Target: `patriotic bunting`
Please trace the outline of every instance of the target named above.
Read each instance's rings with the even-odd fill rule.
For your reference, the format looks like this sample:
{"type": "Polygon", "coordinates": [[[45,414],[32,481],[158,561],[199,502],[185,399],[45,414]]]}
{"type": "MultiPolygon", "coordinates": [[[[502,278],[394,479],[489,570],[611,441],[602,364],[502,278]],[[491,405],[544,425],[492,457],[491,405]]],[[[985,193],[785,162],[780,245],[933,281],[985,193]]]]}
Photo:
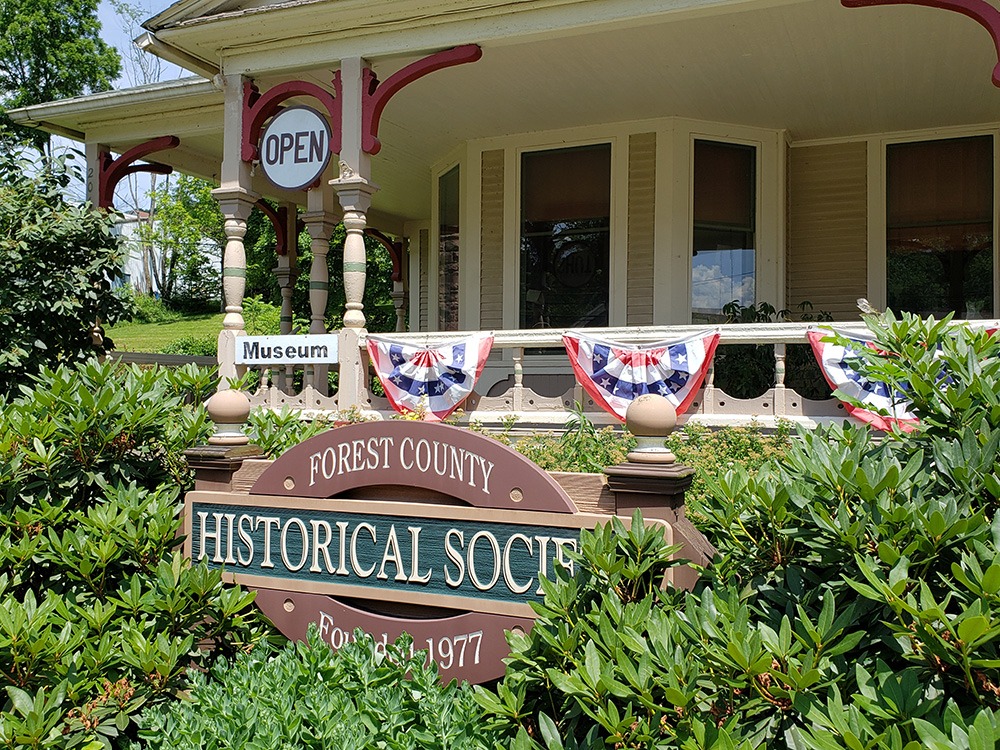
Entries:
{"type": "Polygon", "coordinates": [[[493,344],[493,333],[475,333],[461,342],[423,348],[402,342],[371,335],[367,336],[367,348],[376,373],[393,408],[399,413],[418,411],[425,404],[427,421],[445,420],[471,393],[482,371],[493,344]]]}
{"type": "Polygon", "coordinates": [[[638,396],[649,393],[661,394],[670,400],[679,414],[683,414],[694,400],[703,380],[719,340],[719,332],[707,331],[682,340],[661,342],[637,347],[602,341],[579,333],[569,332],[562,337],[577,380],[592,398],[607,411],[623,422],[628,405],[638,396]]]}
{"type": "Polygon", "coordinates": [[[872,341],[840,334],[851,341],[847,347],[822,340],[831,332],[814,329],[807,333],[812,350],[829,385],[852,397],[865,405],[861,407],[845,402],[844,407],[851,416],[882,431],[900,430],[912,431],[918,420],[910,410],[910,403],[905,393],[897,391],[892,393],[885,383],[867,379],[852,366],[858,359],[856,348],[873,348],[872,341]]]}

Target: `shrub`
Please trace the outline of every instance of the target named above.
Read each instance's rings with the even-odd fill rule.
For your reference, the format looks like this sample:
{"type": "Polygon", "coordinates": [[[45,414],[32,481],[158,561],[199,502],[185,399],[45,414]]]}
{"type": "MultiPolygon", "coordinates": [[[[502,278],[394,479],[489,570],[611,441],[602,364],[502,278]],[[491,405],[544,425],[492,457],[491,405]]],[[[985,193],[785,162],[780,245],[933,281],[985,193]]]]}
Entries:
{"type": "Polygon", "coordinates": [[[91,330],[96,321],[107,327],[126,317],[129,307],[122,297],[111,292],[114,281],[121,279],[125,253],[112,233],[113,219],[88,205],[74,205],[65,201],[64,190],[72,175],[59,163],[47,164],[35,178],[27,176],[24,165],[9,156],[0,156],[0,328],[4,333],[4,345],[0,351],[0,392],[12,392],[43,364],[53,366],[64,362],[79,361],[105,350],[106,343],[98,336],[92,339],[91,330]]]}
{"type": "Polygon", "coordinates": [[[131,298],[133,313],[132,320],[139,323],[163,323],[176,321],[181,319],[182,315],[179,311],[167,307],[160,298],[140,293],[132,293],[131,298]]]}
{"type": "Polygon", "coordinates": [[[327,420],[318,417],[311,420],[302,419],[299,412],[285,406],[279,411],[268,409],[256,409],[251,411],[247,433],[251,443],[261,448],[268,457],[277,457],[290,448],[332,427],[327,420]]]}
{"type": "Polygon", "coordinates": [[[906,381],[922,426],[914,433],[875,440],[867,427],[846,425],[801,434],[779,461],[765,463],[757,473],[738,467],[716,475],[707,474],[702,526],[719,553],[694,592],[654,592],[650,587],[661,574],[666,544],[651,538],[645,551],[619,527],[585,540],[575,571],[548,586],[538,621],[529,636],[512,636],[510,670],[495,691],[480,691],[479,700],[514,747],[804,748],[814,750],[848,747],[911,750],[928,747],[992,747],[1000,737],[1000,626],[1000,411],[997,401],[1000,342],[986,334],[889,316],[870,321],[878,345],[858,357],[898,386],[906,381]]]}
{"type": "Polygon", "coordinates": [[[92,361],[76,368],[44,370],[20,397],[3,405],[0,420],[0,683],[5,689],[0,707],[0,747],[99,748],[117,746],[136,729],[131,718],[142,706],[170,700],[187,684],[186,669],[245,649],[268,633],[251,604],[253,596],[222,584],[220,574],[184,561],[179,550],[179,495],[189,476],[180,451],[205,440],[211,430],[204,409],[187,404],[202,397],[206,375],[194,368],[148,370],[92,361]]]}
{"type": "Polygon", "coordinates": [[[441,685],[435,666],[425,666],[426,652],[414,652],[409,635],[385,647],[357,630],[354,640],[335,652],[322,640],[312,625],[306,643],[290,643],[278,651],[261,646],[229,663],[219,661],[208,676],[193,671],[189,698],[168,707],[145,712],[141,718],[143,745],[133,743],[132,748],[192,750],[199,748],[230,748],[237,750],[256,748],[335,748],[401,750],[424,748],[461,750],[492,747],[489,733],[481,725],[481,713],[467,685],[441,685]]]}
{"type": "Polygon", "coordinates": [[[168,354],[178,354],[190,356],[211,356],[213,357],[217,355],[217,338],[212,336],[199,337],[197,336],[184,336],[169,343],[161,349],[161,353],[168,354]]]}

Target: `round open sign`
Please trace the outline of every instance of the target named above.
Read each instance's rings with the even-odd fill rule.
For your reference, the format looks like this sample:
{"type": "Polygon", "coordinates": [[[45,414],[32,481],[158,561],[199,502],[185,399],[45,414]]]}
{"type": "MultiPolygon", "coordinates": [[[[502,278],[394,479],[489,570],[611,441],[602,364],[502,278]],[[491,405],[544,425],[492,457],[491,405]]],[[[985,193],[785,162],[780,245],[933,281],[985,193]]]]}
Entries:
{"type": "Polygon", "coordinates": [[[331,133],[330,127],[326,120],[318,111],[306,106],[295,106],[284,109],[272,118],[262,134],[259,147],[260,161],[265,175],[276,187],[292,190],[305,188],[313,184],[321,175],[329,162],[331,155],[329,148],[331,133]]]}

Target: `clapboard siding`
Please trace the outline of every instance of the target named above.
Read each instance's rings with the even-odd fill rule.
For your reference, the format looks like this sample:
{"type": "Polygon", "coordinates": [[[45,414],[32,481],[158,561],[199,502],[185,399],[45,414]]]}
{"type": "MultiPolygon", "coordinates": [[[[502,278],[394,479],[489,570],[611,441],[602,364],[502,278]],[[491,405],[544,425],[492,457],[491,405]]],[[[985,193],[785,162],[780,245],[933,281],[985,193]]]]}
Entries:
{"type": "Polygon", "coordinates": [[[503,275],[504,170],[504,151],[499,149],[482,153],[481,204],[480,327],[484,330],[503,329],[503,275]]]}
{"type": "Polygon", "coordinates": [[[654,240],[656,133],[632,134],[629,138],[628,167],[628,180],[627,315],[627,325],[649,325],[653,323],[653,262],[654,240]]]}
{"type": "Polygon", "coordinates": [[[428,331],[428,316],[429,294],[428,286],[429,280],[429,231],[422,228],[419,232],[419,325],[419,331],[428,331]]]}
{"type": "Polygon", "coordinates": [[[787,301],[791,307],[803,301],[811,302],[815,311],[828,311],[837,319],[855,319],[857,315],[856,299],[867,296],[867,149],[865,141],[792,148],[789,153],[789,233],[787,259],[787,301]]]}

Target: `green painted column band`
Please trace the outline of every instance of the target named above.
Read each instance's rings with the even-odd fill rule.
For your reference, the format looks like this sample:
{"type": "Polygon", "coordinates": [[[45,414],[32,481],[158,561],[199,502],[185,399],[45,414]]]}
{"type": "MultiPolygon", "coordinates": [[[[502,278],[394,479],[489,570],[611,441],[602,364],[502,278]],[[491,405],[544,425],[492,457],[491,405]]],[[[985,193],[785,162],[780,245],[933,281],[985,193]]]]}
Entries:
{"type": "Polygon", "coordinates": [[[227,267],[223,269],[223,275],[227,277],[232,277],[245,278],[246,274],[246,268],[231,267],[227,267]]]}
{"type": "Polygon", "coordinates": [[[344,262],[343,266],[344,272],[355,272],[366,273],[366,263],[362,262],[344,262]]]}
{"type": "Polygon", "coordinates": [[[279,320],[282,322],[291,322],[293,321],[293,317],[291,316],[280,316],[279,320]]]}
{"type": "Polygon", "coordinates": [[[320,281],[309,281],[309,289],[314,290],[328,290],[329,286],[328,282],[320,281]]]}

